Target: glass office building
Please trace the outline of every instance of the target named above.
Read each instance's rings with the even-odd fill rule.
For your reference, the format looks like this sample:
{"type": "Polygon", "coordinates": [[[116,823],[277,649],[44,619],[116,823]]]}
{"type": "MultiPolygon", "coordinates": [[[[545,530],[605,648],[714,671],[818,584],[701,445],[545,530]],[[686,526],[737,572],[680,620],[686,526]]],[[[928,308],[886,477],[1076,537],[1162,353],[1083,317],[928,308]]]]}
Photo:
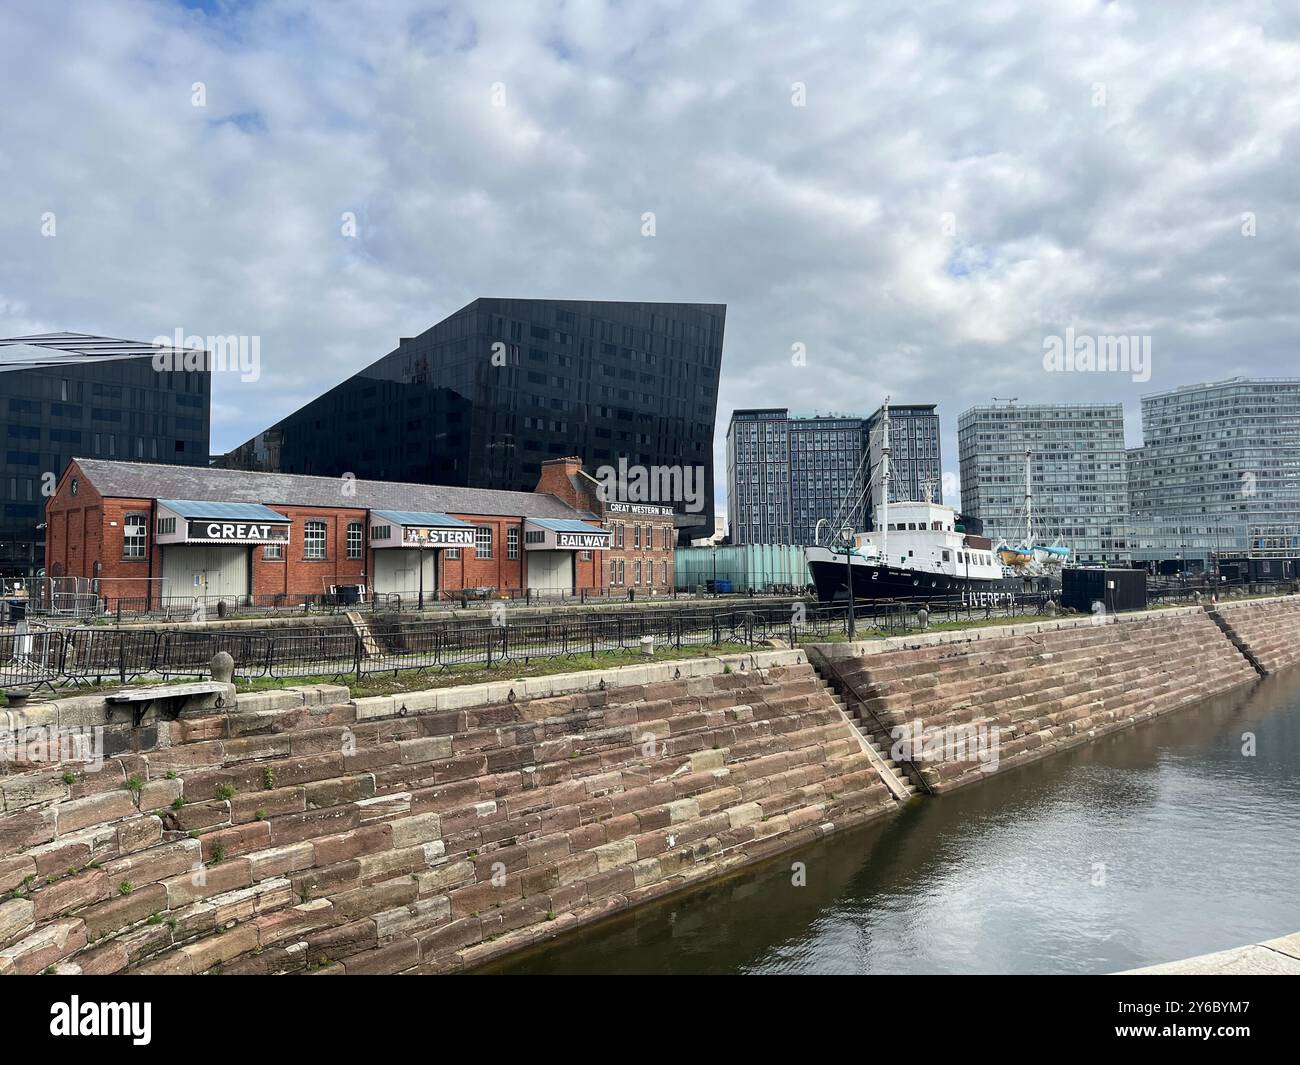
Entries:
{"type": "MultiPolygon", "coordinates": [[[[1237,530],[1234,536],[1215,535],[1212,543],[1200,544],[1193,558],[1224,557],[1245,553],[1254,558],[1300,558],[1300,379],[1236,379],[1190,385],[1142,398],[1143,446],[1129,450],[1130,505],[1134,520],[1237,530]]],[[[1183,536],[1152,547],[1167,558],[1182,548],[1183,536]]]]}
{"type": "MultiPolygon", "coordinates": [[[[679,471],[679,497],[635,500],[674,506],[682,541],[711,532],[714,523],[712,445],[725,320],[725,305],[481,298],[415,337],[401,339],[396,349],[220,459],[221,466],[261,470],[525,491],[536,485],[544,460],[580,455],[589,471],[620,466],[679,471]]],[[[669,478],[651,478],[661,488],[669,478]]]]}
{"type": "Polygon", "coordinates": [[[210,369],[154,369],[154,356],[170,351],[149,344],[73,333],[58,333],[0,339],[0,413],[3,423],[3,448],[0,452],[0,577],[34,577],[44,566],[45,504],[71,457],[99,457],[206,466],[209,460],[210,369]]]}
{"type": "Polygon", "coordinates": [[[1118,404],[1042,405],[997,404],[971,408],[958,418],[958,441],[963,512],[979,519],[987,536],[1019,544],[1025,535],[1025,450],[1031,449],[1034,530],[1036,540],[1049,543],[1058,538],[1072,549],[1077,561],[1127,562],[1131,557],[1127,540],[1129,509],[1122,405],[1118,404]]]}

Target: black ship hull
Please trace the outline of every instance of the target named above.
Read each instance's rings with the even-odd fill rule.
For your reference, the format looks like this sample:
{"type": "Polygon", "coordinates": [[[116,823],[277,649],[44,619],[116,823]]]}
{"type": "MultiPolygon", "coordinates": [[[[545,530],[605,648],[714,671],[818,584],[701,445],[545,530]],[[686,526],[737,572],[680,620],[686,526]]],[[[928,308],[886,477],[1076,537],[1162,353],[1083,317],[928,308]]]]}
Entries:
{"type": "Polygon", "coordinates": [[[976,607],[1009,605],[1018,596],[1054,590],[1061,582],[1046,577],[1007,578],[990,580],[923,572],[858,559],[849,567],[841,554],[836,560],[809,560],[808,565],[818,599],[823,602],[844,601],[847,597],[848,569],[852,572],[854,600],[904,600],[959,599],[965,604],[976,607]]]}

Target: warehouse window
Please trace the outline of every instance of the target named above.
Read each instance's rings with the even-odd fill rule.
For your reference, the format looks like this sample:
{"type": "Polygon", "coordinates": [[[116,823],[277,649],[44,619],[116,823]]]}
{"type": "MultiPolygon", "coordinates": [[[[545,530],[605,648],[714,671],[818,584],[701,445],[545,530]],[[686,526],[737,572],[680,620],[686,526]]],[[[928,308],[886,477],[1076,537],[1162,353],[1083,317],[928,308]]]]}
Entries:
{"type": "Polygon", "coordinates": [[[326,524],[322,521],[309,521],[305,523],[304,536],[304,559],[313,560],[322,560],[326,558],[326,524]]]}
{"type": "Polygon", "coordinates": [[[492,559],[493,528],[485,526],[477,526],[475,532],[475,547],[476,557],[480,559],[492,559]]]}
{"type": "Polygon", "coordinates": [[[282,544],[269,544],[264,546],[263,551],[263,556],[264,560],[283,560],[284,556],[282,544]]]}
{"type": "Polygon", "coordinates": [[[460,548],[456,547],[451,548],[447,548],[445,552],[444,558],[451,560],[459,560],[461,556],[460,553],[460,548]]]}
{"type": "Polygon", "coordinates": [[[347,525],[347,559],[360,559],[362,555],[362,523],[354,520],[347,525]]]}
{"type": "Polygon", "coordinates": [[[127,514],[124,521],[123,558],[128,559],[140,559],[145,558],[147,518],[145,514],[127,514]]]}
{"type": "Polygon", "coordinates": [[[517,526],[510,526],[507,530],[507,557],[510,561],[519,559],[520,545],[519,538],[521,529],[517,526]]]}

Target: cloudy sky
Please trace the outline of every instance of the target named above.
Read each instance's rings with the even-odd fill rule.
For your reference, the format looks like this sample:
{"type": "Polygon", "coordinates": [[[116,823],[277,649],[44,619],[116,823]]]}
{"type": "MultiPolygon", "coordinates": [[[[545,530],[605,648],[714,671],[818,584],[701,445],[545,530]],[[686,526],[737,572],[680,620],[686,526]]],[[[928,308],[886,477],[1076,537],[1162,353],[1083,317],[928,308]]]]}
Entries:
{"type": "Polygon", "coordinates": [[[728,304],[718,436],[734,406],[787,405],[798,411],[872,411],[887,392],[900,402],[939,402],[947,470],[956,470],[956,415],[995,396],[1032,401],[1124,401],[1134,444],[1139,396],[1198,380],[1294,374],[1300,247],[1300,16],[1292,5],[1261,3],[791,3],[679,0],[442,3],[221,0],[173,2],[6,0],[0,18],[0,336],[66,329],[148,340],[165,333],[260,336],[262,378],[219,377],[214,386],[213,450],[226,450],[476,296],[702,301],[728,304]],[[1070,328],[1082,336],[1150,336],[1150,381],[1126,373],[1044,372],[1044,342],[1070,328]]]}

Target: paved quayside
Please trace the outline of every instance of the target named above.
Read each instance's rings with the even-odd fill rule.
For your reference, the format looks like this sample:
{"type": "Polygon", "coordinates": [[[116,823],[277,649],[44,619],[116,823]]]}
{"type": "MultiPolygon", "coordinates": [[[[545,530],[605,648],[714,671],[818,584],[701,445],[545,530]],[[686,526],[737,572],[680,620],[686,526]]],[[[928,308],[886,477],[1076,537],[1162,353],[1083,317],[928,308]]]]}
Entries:
{"type": "Polygon", "coordinates": [[[1117,975],[1300,975],[1300,932],[1259,943],[1181,960],[1123,972],[1117,975]]]}

